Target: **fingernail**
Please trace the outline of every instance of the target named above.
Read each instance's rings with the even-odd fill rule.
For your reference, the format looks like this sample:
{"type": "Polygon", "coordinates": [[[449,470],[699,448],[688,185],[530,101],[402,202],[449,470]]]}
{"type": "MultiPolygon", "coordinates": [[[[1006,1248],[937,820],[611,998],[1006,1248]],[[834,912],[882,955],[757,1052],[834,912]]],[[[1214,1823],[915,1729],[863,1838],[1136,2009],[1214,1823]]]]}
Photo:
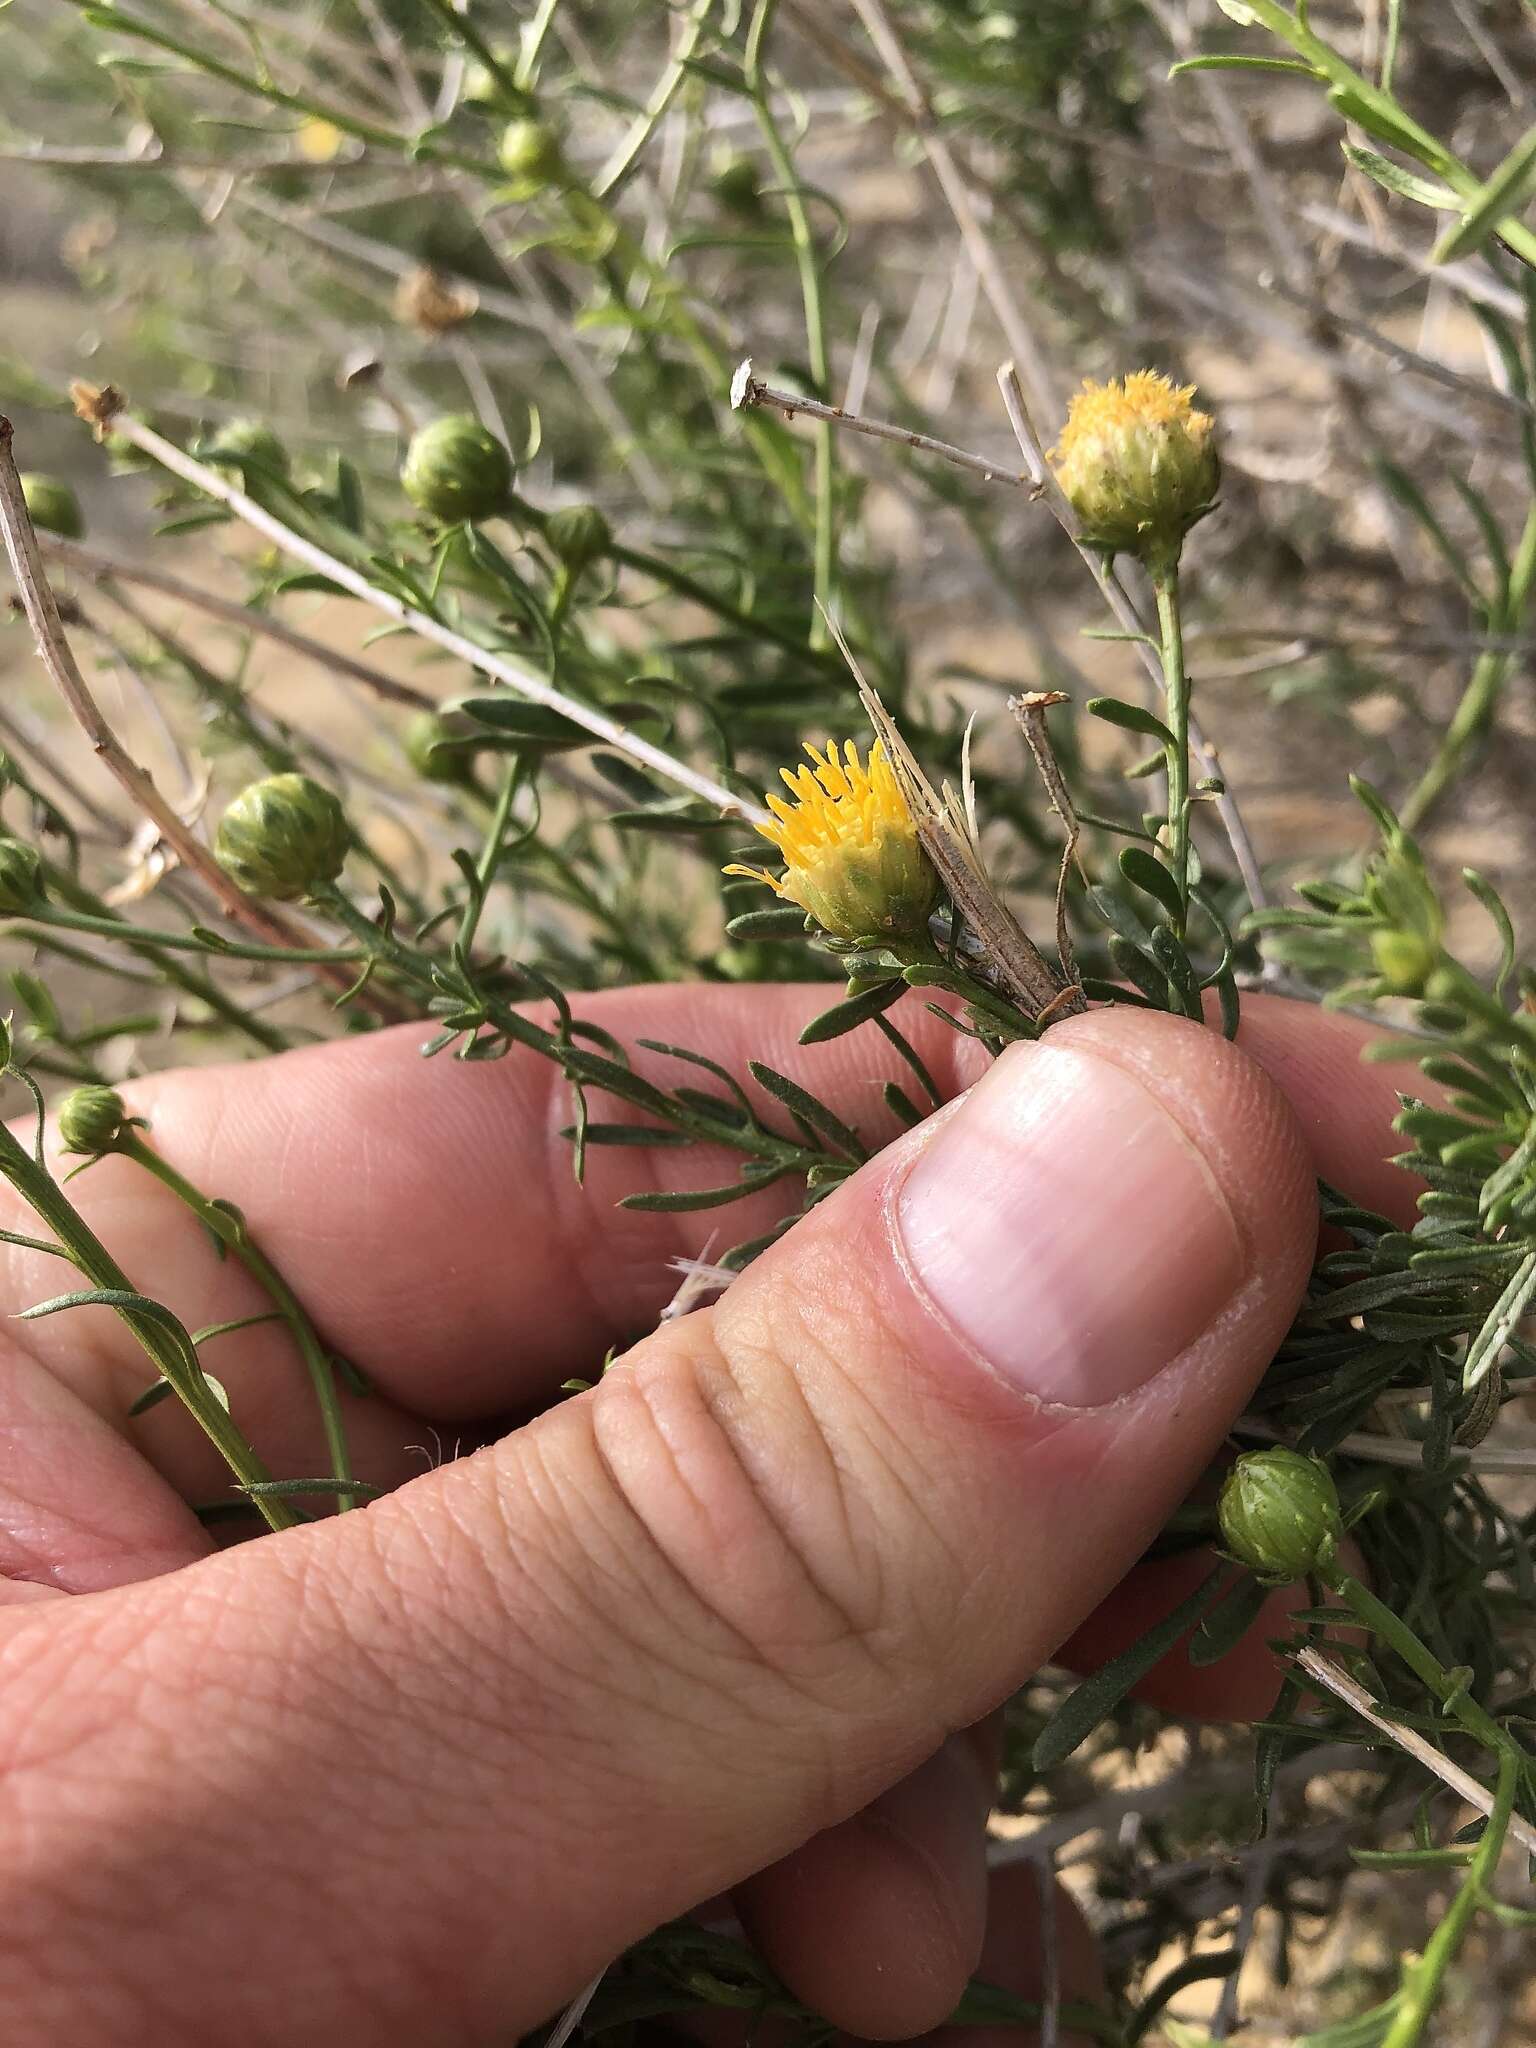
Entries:
{"type": "Polygon", "coordinates": [[[1141,1387],[1192,1344],[1230,1301],[1245,1273],[1244,1244],[1219,1183],[1183,1128],[1147,1085],[1107,1059],[1081,1049],[1040,1044],[1016,1047],[1003,1055],[921,1152],[898,1197],[897,1222],[912,1276],[938,1312],[1002,1377],[1040,1400],[1078,1408],[1097,1408],[1141,1387]]]}

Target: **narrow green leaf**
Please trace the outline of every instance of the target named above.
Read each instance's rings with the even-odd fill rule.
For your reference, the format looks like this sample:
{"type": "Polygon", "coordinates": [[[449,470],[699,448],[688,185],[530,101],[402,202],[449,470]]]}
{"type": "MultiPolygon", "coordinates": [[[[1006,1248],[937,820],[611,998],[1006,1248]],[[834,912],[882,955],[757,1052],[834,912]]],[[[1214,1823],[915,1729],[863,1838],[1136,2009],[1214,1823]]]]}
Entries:
{"type": "Polygon", "coordinates": [[[924,1114],[897,1083],[888,1081],[882,1087],[882,1097],[886,1105],[905,1127],[911,1128],[923,1121],[924,1114]]]}
{"type": "Polygon", "coordinates": [[[1145,708],[1123,700],[1107,697],[1095,697],[1087,701],[1086,710],[1108,723],[1156,741],[1161,747],[1173,748],[1176,744],[1174,736],[1166,724],[1145,708]]]}
{"type": "Polygon", "coordinates": [[[1478,526],[1489,562],[1495,577],[1500,608],[1508,601],[1511,565],[1506,544],[1495,515],[1486,497],[1453,467],[1447,470],[1449,482],[1459,495],[1478,526]]]}
{"type": "Polygon", "coordinates": [[[127,1413],[130,1419],[138,1417],[173,1395],[174,1390],[170,1381],[162,1378],[153,1382],[131,1403],[127,1413]]]}
{"type": "Polygon", "coordinates": [[[1114,1709],[1137,1682],[1161,1660],[1214,1603],[1228,1568],[1218,1565],[1190,1595],[1160,1621],[1151,1626],[1141,1639],[1079,1684],[1056,1709],[1039,1734],[1032,1753],[1033,1768],[1040,1773],[1053,1769],[1072,1753],[1114,1709]]]}
{"type": "Polygon", "coordinates": [[[801,1031],[798,1042],[804,1046],[823,1043],[841,1036],[876,1017],[889,1008],[905,993],[908,985],[900,976],[892,980],[876,984],[834,1005],[811,1020],[801,1031]]]}
{"type": "Polygon", "coordinates": [[[1518,956],[1516,934],[1508,911],[1494,886],[1476,869],[1465,866],[1462,870],[1463,881],[1493,922],[1499,935],[1501,947],[1500,959],[1495,978],[1495,993],[1500,1001],[1505,1000],[1507,987],[1515,972],[1518,956]]]}
{"type": "Polygon", "coordinates": [[[1498,232],[1506,218],[1522,209],[1536,191],[1536,125],[1515,145],[1480,188],[1464,204],[1463,218],[1445,232],[1431,250],[1431,264],[1443,264],[1474,252],[1498,232]]]}
{"type": "Polygon", "coordinates": [[[694,798],[666,799],[654,805],[612,812],[607,821],[616,828],[662,834],[681,834],[739,830],[739,820],[720,814],[694,798]]]}
{"type": "Polygon", "coordinates": [[[1301,75],[1311,79],[1320,79],[1323,75],[1312,66],[1300,60],[1243,55],[1232,53],[1219,53],[1198,56],[1178,61],[1170,67],[1167,75],[1171,79],[1186,73],[1222,70],[1239,70],[1301,75]]]}
{"type": "Polygon", "coordinates": [[[1536,1295],[1536,1252],[1523,1260],[1469,1346],[1463,1366],[1462,1385],[1464,1391],[1471,1392],[1480,1384],[1497,1361],[1506,1341],[1536,1295]]]}
{"type": "MultiPolygon", "coordinates": [[[[658,1126],[601,1122],[587,1122],[584,1135],[586,1144],[625,1147],[685,1147],[693,1141],[688,1133],[673,1126],[658,1126]]],[[[572,1141],[577,1136],[577,1126],[562,1127],[559,1136],[572,1141]]]]}
{"type": "Polygon", "coordinates": [[[867,1157],[867,1151],[857,1133],[824,1104],[793,1080],[761,1062],[753,1060],[748,1063],[750,1071],[757,1082],[814,1131],[848,1156],[860,1161],[867,1157]]]}
{"type": "Polygon", "coordinates": [[[742,913],[729,919],[725,927],[726,935],[735,942],[753,942],[803,939],[807,936],[805,912],[796,906],[783,906],[742,913]]]}
{"type": "Polygon", "coordinates": [[[1344,120],[1420,161],[1425,161],[1426,143],[1381,96],[1351,85],[1335,85],[1328,90],[1327,99],[1344,120]]]}
{"type": "Polygon", "coordinates": [[[1138,845],[1122,848],[1118,857],[1118,864],[1127,881],[1154,900],[1173,917],[1178,918],[1183,915],[1183,905],[1175,878],[1154,856],[1138,845]]]}
{"type": "Polygon", "coordinates": [[[1450,188],[1406,170],[1391,160],[1365,147],[1345,141],[1340,146],[1350,164],[1388,191],[1434,210],[1455,210],[1462,203],[1450,188]]]}
{"type": "Polygon", "coordinates": [[[722,1207],[771,1185],[791,1171],[788,1167],[763,1173],[747,1174],[738,1182],[697,1190],[655,1191],[635,1194],[622,1198],[618,1207],[645,1212],[676,1213],[722,1207]]]}
{"type": "Polygon", "coordinates": [[[444,716],[457,712],[502,736],[523,750],[549,752],[592,744],[593,736],[566,716],[547,706],[521,701],[508,692],[501,695],[469,696],[452,700],[442,706],[444,716]]]}
{"type": "Polygon", "coordinates": [[[1196,1983],[1227,1978],[1237,1969],[1242,1959],[1238,1950],[1234,1947],[1217,1953],[1208,1952],[1191,1955],[1171,1967],[1156,1981],[1137,2007],[1131,2022],[1130,2039],[1140,2042],[1169,2002],[1183,1990],[1196,1983]]]}
{"type": "Polygon", "coordinates": [[[1379,457],[1373,467],[1390,493],[1418,524],[1472,602],[1480,606],[1487,603],[1464,553],[1452,539],[1417,483],[1397,463],[1379,457]]]}
{"type": "Polygon", "coordinates": [[[346,1495],[358,1499],[371,1500],[383,1498],[383,1489],[360,1479],[327,1476],[314,1478],[274,1479],[248,1482],[240,1487],[240,1491],[251,1498],[300,1496],[318,1494],[346,1495]]]}
{"type": "Polygon", "coordinates": [[[1238,1579],[1200,1623],[1190,1640],[1188,1654],[1191,1665],[1199,1668],[1211,1665],[1230,1653],[1256,1622],[1268,1596],[1268,1589],[1249,1574],[1238,1579]]]}

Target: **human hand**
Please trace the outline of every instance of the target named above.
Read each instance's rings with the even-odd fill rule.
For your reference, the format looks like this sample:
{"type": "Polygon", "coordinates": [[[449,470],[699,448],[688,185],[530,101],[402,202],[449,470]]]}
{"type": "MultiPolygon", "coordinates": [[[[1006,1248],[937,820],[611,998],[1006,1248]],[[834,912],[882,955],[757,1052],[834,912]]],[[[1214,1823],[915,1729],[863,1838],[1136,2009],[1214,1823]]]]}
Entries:
{"type": "MultiPolygon", "coordinates": [[[[336,1347],[364,1367],[378,1393],[347,1408],[359,1475],[396,1491],[370,1508],[218,1554],[186,1502],[220,1496],[228,1476],[173,1403],[126,1421],[147,1367],[119,1321],[96,1308],[16,1328],[0,1385],[0,1993],[17,2043],[504,2042],[549,2014],[631,1938],[723,1891],[795,1992],[852,2032],[909,2035],[942,2019],[978,1958],[986,1920],[984,1735],[963,1734],[1052,1653],[1101,1655],[1187,1591],[1189,1559],[1127,1571],[1216,1450],[1289,1322],[1314,1250],[1314,1174],[1401,1211],[1389,1151],[1390,1084],[1357,1063],[1361,1029],[1303,1007],[1250,998],[1239,1053],[1210,1032],[1137,1011],[1094,1012],[1006,1055],[967,1098],[892,1144],[751,1268],[716,1305],[645,1336],[595,1390],[507,1430],[654,1317],[675,1283],[667,1258],[700,1248],[711,1218],[614,1210],[628,1188],[717,1183],[734,1163],[691,1150],[594,1152],[584,1192],[572,1184],[559,1076],[530,1055],[479,1068],[420,1062],[411,1029],[132,1088],[158,1148],[201,1187],[233,1200],[336,1347]],[[428,1427],[487,1446],[420,1475],[428,1427]]],[[[879,1119],[865,1043],[793,1050],[824,990],[645,989],[589,1000],[587,1012],[625,1039],[690,1037],[735,1068],[748,1050],[805,1079],[869,1131],[879,1119]]],[[[107,1159],[78,1186],[79,1205],[131,1275],[195,1327],[265,1306],[171,1197],[128,1162],[107,1159]]],[[[241,1424],[279,1472],[319,1469],[312,1410],[282,1334],[265,1325],[220,1340],[217,1367],[241,1424]]],[[[1158,1673],[1166,1704],[1234,1716],[1264,1711],[1275,1690],[1263,1628],[1220,1667],[1158,1673]]],[[[948,1090],[974,1082],[985,1063],[967,1042],[926,1017],[912,1033],[948,1090]]],[[[55,1263],[7,1247],[4,1296],[14,1308],[59,1290],[55,1263]]],[[[740,1235],[773,1221],[772,1192],[731,1213],[740,1235]]]]}

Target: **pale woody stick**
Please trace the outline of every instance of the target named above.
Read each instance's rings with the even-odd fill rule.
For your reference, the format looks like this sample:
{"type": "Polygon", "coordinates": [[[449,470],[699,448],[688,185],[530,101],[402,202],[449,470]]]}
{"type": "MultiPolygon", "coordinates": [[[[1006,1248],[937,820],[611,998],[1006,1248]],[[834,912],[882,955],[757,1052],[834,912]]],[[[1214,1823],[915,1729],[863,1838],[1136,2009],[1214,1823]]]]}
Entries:
{"type": "Polygon", "coordinates": [[[197,461],[126,411],[116,393],[77,385],[77,406],[103,432],[118,435],[173,473],[222,504],[289,555],[304,562],[364,602],[532,702],[551,708],[600,739],[716,808],[757,824],[768,816],[761,807],[665,752],[596,708],[557,689],[534,672],[484,648],[388,592],[378,589],[364,576],[281,522],[219,473],[197,461]]]}
{"type": "MultiPolygon", "coordinates": [[[[186,870],[203,881],[226,914],[268,943],[284,947],[319,948],[321,937],[299,920],[245,896],[156,788],[150,776],[129,758],[89,690],[64,633],[60,615],[39,554],[11,446],[13,430],[10,420],[0,415],[0,519],[13,572],[26,616],[35,636],[39,657],[98,756],[140,812],[150,819],[186,870]]],[[[327,968],[329,976],[347,986],[351,978],[344,969],[327,968]]]]}
{"type": "MultiPolygon", "coordinates": [[[[1296,1652],[1294,1661],[1308,1676],[1352,1709],[1359,1717],[1426,1768],[1467,1803],[1486,1816],[1491,1812],[1493,1800],[1488,1790],[1406,1724],[1388,1719],[1377,1711],[1377,1702],[1347,1672],[1311,1647],[1296,1652]]],[[[1509,1818],[1508,1835],[1536,1855],[1536,1828],[1516,1813],[1509,1818]]]]}

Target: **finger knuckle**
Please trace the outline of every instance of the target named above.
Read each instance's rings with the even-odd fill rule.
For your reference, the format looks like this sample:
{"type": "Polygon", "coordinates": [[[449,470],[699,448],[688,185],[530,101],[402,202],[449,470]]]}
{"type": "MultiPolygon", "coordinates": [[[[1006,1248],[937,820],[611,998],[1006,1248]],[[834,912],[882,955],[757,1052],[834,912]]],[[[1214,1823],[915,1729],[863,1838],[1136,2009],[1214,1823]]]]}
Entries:
{"type": "MultiPolygon", "coordinates": [[[[690,1318],[667,1340],[608,1375],[592,1405],[594,1443],[645,1554],[738,1665],[828,1702],[855,1703],[930,1664],[937,1616],[931,1593],[951,1580],[953,1562],[929,1512],[914,1461],[887,1426],[876,1396],[845,1370],[839,1333],[807,1300],[778,1295],[764,1312],[690,1318]]],[[[870,1349],[866,1317],[860,1355],[870,1349]]]]}

